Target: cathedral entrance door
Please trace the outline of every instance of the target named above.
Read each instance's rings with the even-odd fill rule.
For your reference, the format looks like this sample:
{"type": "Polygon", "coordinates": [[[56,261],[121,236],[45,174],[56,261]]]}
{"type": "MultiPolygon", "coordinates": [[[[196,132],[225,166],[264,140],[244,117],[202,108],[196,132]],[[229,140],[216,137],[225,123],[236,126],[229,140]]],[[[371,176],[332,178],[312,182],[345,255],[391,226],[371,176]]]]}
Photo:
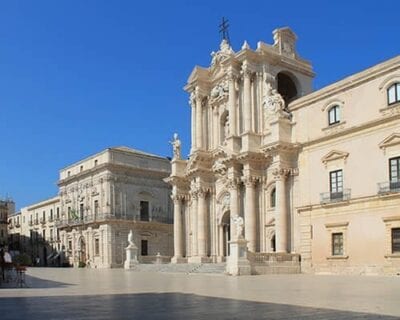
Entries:
{"type": "Polygon", "coordinates": [[[230,223],[230,211],[227,211],[223,216],[222,220],[221,221],[222,234],[223,242],[223,249],[222,247],[223,256],[229,256],[229,252],[230,248],[229,247],[229,241],[231,240],[230,223]]]}

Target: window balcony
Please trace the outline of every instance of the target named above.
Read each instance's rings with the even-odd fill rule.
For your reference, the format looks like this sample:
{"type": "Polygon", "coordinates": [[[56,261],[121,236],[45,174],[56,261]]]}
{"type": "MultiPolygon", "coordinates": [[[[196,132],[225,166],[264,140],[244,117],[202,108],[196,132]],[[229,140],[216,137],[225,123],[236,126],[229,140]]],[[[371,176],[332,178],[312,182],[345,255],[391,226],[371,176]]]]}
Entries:
{"type": "Polygon", "coordinates": [[[39,219],[36,218],[34,221],[34,224],[37,225],[39,224],[39,219]]]}
{"type": "Polygon", "coordinates": [[[378,183],[378,194],[398,193],[400,193],[400,181],[388,181],[386,182],[378,183]]]}
{"type": "Polygon", "coordinates": [[[30,220],[29,222],[28,220],[28,225],[31,226],[35,225],[34,224],[32,220],[30,220]]]}
{"type": "Polygon", "coordinates": [[[9,224],[8,227],[9,229],[13,229],[14,227],[14,225],[13,224],[9,224]]]}
{"type": "Polygon", "coordinates": [[[18,228],[20,227],[20,223],[18,221],[16,224],[15,222],[15,227],[18,228]]]}
{"type": "Polygon", "coordinates": [[[40,221],[41,224],[45,224],[46,222],[45,218],[41,218],[40,221]]]}
{"type": "Polygon", "coordinates": [[[346,201],[350,200],[351,196],[351,189],[343,189],[343,191],[335,192],[329,192],[321,193],[320,196],[320,203],[323,204],[337,203],[338,202],[346,201]]]}

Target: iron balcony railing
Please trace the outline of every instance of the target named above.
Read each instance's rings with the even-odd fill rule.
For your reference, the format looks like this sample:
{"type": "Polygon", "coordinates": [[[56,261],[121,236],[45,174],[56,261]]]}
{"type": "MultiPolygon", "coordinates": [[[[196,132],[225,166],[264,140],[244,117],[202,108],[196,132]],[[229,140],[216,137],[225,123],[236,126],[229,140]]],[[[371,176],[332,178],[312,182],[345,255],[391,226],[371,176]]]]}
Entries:
{"type": "Polygon", "coordinates": [[[342,191],[336,192],[329,192],[321,193],[320,196],[320,200],[321,204],[326,204],[340,202],[344,201],[348,201],[351,197],[351,189],[343,189],[342,191]]]}
{"type": "Polygon", "coordinates": [[[400,181],[388,181],[384,182],[378,183],[378,194],[395,193],[396,193],[400,192],[400,181]]]}
{"type": "Polygon", "coordinates": [[[109,214],[99,214],[95,215],[86,215],[82,217],[71,218],[67,219],[62,219],[56,220],[55,225],[57,227],[63,227],[81,225],[93,223],[98,222],[103,222],[115,220],[133,221],[154,222],[169,224],[173,224],[173,219],[168,217],[153,217],[150,219],[145,221],[140,219],[140,215],[125,215],[115,214],[117,215],[109,214]]]}

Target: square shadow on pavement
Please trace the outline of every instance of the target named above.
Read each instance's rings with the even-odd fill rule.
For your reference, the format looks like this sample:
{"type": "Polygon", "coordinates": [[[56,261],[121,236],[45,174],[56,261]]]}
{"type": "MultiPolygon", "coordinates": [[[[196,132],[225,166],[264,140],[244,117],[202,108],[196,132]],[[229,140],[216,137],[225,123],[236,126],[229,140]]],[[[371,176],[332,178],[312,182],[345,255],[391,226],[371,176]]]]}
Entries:
{"type": "Polygon", "coordinates": [[[142,294],[95,295],[43,297],[0,298],[1,319],[27,319],[31,320],[44,319],[160,319],[293,319],[330,319],[334,320],[347,319],[400,319],[395,317],[373,314],[334,310],[270,303],[264,303],[230,299],[199,296],[193,294],[171,293],[148,293],[142,294]]]}

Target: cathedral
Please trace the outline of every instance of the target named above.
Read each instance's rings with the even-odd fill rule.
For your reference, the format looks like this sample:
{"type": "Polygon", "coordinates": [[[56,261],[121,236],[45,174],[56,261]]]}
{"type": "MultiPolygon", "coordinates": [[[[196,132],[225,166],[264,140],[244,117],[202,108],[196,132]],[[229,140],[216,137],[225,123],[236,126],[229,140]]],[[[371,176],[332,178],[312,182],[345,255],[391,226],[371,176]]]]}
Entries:
{"type": "Polygon", "coordinates": [[[239,51],[234,51],[227,39],[223,39],[217,52],[213,52],[209,67],[195,66],[184,89],[188,92],[191,111],[191,150],[188,160],[181,159],[180,152],[174,152],[171,175],[165,180],[172,185],[172,197],[174,204],[174,263],[219,263],[229,259],[232,242],[242,236],[246,239],[249,256],[259,262],[274,255],[297,256],[302,272],[329,273],[392,274],[400,271],[400,150],[400,56],[396,57],[314,92],[312,82],[315,75],[311,63],[300,56],[296,49],[297,36],[289,27],[274,30],[272,45],[260,41],[254,49],[245,41],[239,51]],[[239,234],[233,223],[239,219],[243,222],[243,235],[239,234]]]}

